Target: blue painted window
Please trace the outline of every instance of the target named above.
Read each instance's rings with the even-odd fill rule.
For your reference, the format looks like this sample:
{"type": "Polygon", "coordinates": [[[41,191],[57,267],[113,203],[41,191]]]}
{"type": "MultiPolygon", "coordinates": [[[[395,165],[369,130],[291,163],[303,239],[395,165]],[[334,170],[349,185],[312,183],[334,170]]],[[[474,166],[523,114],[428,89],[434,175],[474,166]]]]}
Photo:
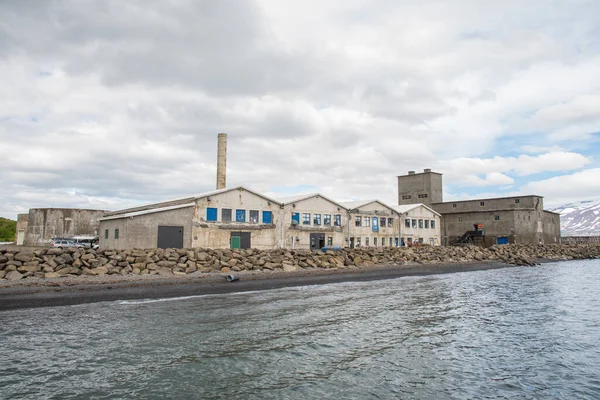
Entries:
{"type": "Polygon", "coordinates": [[[246,222],[246,210],[236,210],[236,222],[246,222]]]}
{"type": "Polygon", "coordinates": [[[263,211],[262,216],[262,220],[264,224],[271,224],[272,222],[272,212],[270,211],[263,211]]]}
{"type": "Polygon", "coordinates": [[[300,222],[300,214],[298,213],[292,213],[292,223],[299,224],[300,222]]]}
{"type": "MultiPolygon", "coordinates": [[[[379,223],[378,217],[373,217],[372,220],[372,231],[374,232],[378,232],[379,228],[379,226],[378,221],[379,223]]],[[[376,241],[374,241],[374,242],[376,246],[376,241]]]]}
{"type": "Polygon", "coordinates": [[[206,221],[217,221],[217,208],[207,208],[206,211],[206,221]]]}

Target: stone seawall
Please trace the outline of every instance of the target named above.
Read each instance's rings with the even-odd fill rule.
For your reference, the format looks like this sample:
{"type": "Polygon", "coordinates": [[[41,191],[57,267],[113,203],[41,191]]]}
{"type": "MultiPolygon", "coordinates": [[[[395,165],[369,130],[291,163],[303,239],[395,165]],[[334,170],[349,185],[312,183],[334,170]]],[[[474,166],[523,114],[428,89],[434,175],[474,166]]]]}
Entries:
{"type": "Polygon", "coordinates": [[[255,270],[260,271],[314,269],[370,267],[378,265],[397,266],[414,263],[422,264],[461,263],[491,261],[498,261],[514,265],[536,265],[539,260],[564,260],[600,258],[600,244],[583,245],[513,245],[495,246],[485,249],[474,246],[464,247],[436,247],[424,246],[408,248],[379,248],[345,249],[339,251],[315,252],[304,251],[239,249],[232,250],[214,249],[147,249],[94,251],[89,249],[41,249],[32,251],[0,249],[0,279],[17,280],[29,277],[48,278],[59,278],[64,276],[95,275],[185,275],[195,273],[223,272],[255,270]]]}

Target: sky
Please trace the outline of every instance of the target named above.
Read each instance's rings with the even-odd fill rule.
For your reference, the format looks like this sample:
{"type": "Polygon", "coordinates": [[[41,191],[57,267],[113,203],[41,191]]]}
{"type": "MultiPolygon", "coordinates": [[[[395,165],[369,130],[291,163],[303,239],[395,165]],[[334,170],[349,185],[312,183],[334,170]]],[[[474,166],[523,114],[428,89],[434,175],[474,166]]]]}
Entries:
{"type": "Polygon", "coordinates": [[[13,219],[30,208],[51,207],[113,210],[202,193],[215,189],[217,133],[228,133],[227,186],[242,185],[273,197],[318,192],[339,201],[377,198],[392,205],[397,203],[397,176],[427,168],[443,173],[444,201],[530,194],[545,195],[545,208],[600,196],[600,2],[593,0],[546,1],[424,0],[289,0],[193,0],[39,1],[3,0],[0,9],[0,216],[13,219]]]}

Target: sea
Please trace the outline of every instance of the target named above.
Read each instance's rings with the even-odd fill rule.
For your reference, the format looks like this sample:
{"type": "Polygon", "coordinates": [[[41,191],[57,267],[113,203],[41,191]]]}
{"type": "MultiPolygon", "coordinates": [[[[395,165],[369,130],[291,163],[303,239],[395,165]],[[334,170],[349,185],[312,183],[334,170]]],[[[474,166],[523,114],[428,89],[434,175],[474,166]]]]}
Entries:
{"type": "Polygon", "coordinates": [[[252,292],[152,300],[120,301],[0,312],[0,399],[441,399],[600,399],[600,260],[585,260],[472,272],[300,287],[252,292]]]}

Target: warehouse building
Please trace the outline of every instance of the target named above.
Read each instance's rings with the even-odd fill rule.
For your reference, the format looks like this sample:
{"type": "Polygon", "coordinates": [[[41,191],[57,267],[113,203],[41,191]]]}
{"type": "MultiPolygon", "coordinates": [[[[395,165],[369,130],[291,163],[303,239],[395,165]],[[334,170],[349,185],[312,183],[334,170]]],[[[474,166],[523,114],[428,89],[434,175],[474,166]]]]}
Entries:
{"type": "Polygon", "coordinates": [[[408,172],[408,175],[398,176],[398,204],[402,205],[416,198],[441,215],[441,238],[443,246],[458,243],[471,243],[479,239],[482,245],[487,247],[496,244],[518,243],[541,244],[560,243],[560,215],[543,209],[543,197],[536,195],[444,202],[442,196],[442,175],[425,168],[423,173],[408,172]]]}
{"type": "Polygon", "coordinates": [[[400,215],[400,246],[410,246],[414,244],[425,244],[438,247],[441,243],[441,214],[420,202],[419,204],[409,204],[394,206],[394,210],[400,215]]]}
{"type": "Polygon", "coordinates": [[[349,216],[349,235],[348,246],[352,248],[357,247],[365,247],[398,246],[399,242],[398,229],[399,221],[398,213],[391,207],[378,200],[363,200],[357,201],[340,203],[348,210],[349,216]]]}

